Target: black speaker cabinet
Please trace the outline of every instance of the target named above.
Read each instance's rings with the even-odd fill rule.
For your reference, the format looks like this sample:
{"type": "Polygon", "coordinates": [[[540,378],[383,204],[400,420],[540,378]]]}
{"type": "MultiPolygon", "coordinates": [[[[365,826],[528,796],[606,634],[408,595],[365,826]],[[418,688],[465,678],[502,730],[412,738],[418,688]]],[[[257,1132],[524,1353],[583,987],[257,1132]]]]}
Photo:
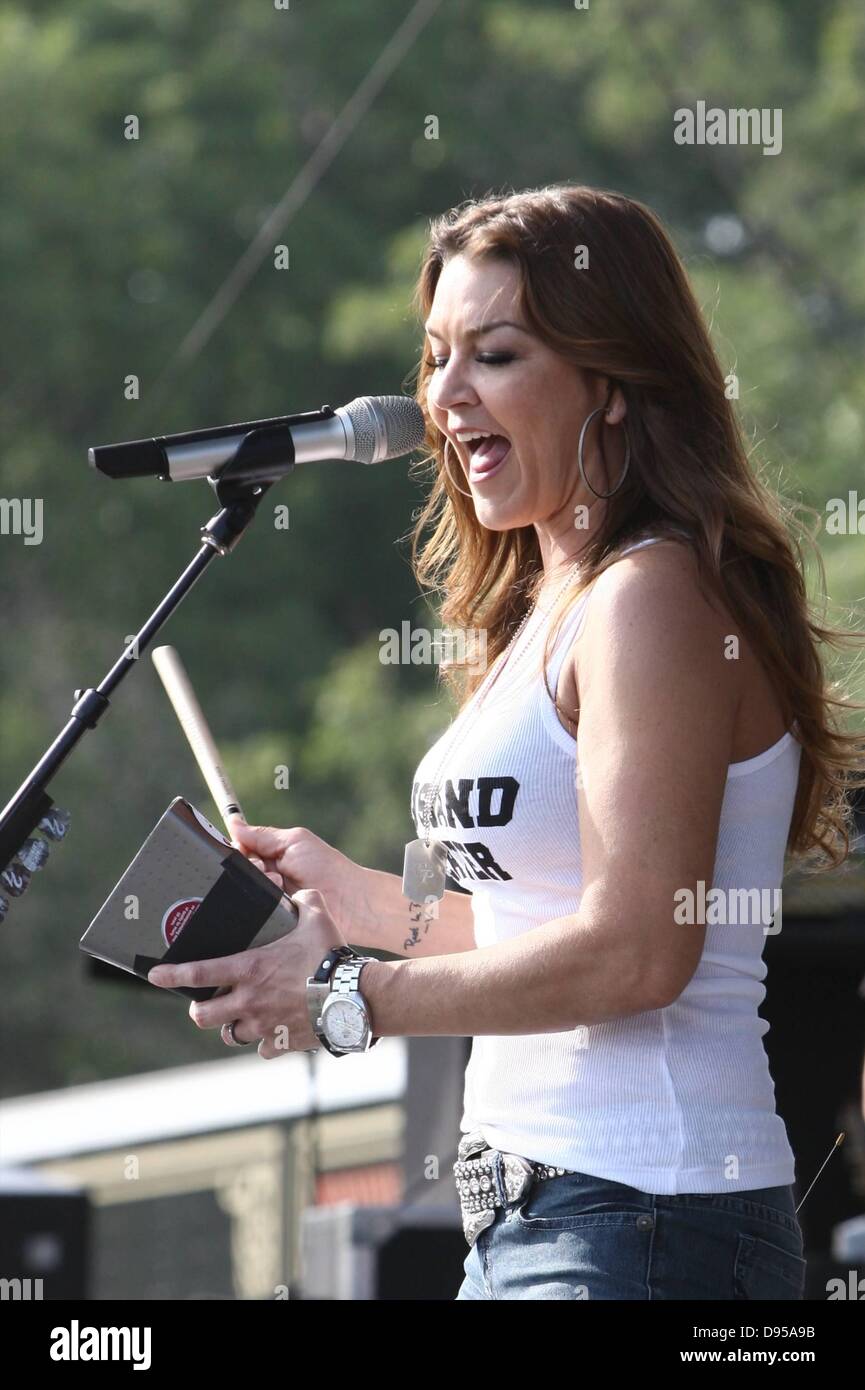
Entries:
{"type": "Polygon", "coordinates": [[[865,915],[861,911],[838,917],[792,918],[785,909],[783,927],[776,937],[769,934],[764,956],[768,966],[767,994],[759,1013],[771,1024],[764,1041],[775,1086],[777,1109],[784,1120],[796,1159],[796,1198],[801,1201],[842,1129],[848,1137],[831,1158],[798,1213],[810,1267],[805,1297],[826,1299],[825,1268],[829,1266],[833,1228],[865,1211],[865,1127],[862,1116],[862,1079],[865,1050],[865,1001],[858,990],[865,975],[865,915]]]}
{"type": "Polygon", "coordinates": [[[301,1297],[305,1300],[377,1301],[453,1301],[463,1278],[463,1263],[468,1252],[458,1211],[431,1206],[372,1207],[341,1204],[333,1206],[308,1208],[303,1214],[301,1233],[302,1255],[301,1297]]]}
{"type": "Polygon", "coordinates": [[[82,1300],[89,1297],[88,1264],[90,1225],[90,1205],[85,1193],[77,1190],[57,1189],[47,1186],[39,1175],[16,1170],[0,1170],[0,1299],[9,1301],[82,1300]]]}

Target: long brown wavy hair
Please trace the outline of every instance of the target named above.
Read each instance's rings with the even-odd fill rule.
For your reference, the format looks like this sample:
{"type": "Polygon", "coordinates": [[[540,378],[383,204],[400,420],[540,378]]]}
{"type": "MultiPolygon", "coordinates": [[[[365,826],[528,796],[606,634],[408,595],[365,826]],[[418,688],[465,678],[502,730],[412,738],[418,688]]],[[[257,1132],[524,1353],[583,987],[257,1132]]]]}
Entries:
{"type": "MultiPolygon", "coordinates": [[[[565,184],[466,201],[432,221],[413,302],[422,325],[429,314],[442,266],[451,255],[504,259],[518,268],[523,319],[542,341],[585,372],[603,374],[619,385],[626,401],[632,460],[626,479],[581,551],[580,582],[558,602],[543,654],[543,670],[569,607],[627,544],[645,535],[686,533],[695,551],[701,583],[721,598],[758,653],[803,754],[787,849],[809,869],[836,867],[849,855],[853,788],[865,784],[865,739],[844,729],[841,714],[858,707],[826,678],[819,644],[863,640],[858,633],[826,627],[808,601],[801,541],[810,541],[825,592],[823,560],[795,509],[762,482],[751,466],[740,422],[685,270],[660,220],[646,205],[615,192],[565,184]],[[587,246],[589,269],[574,274],[574,248],[587,246]]],[[[433,484],[411,535],[411,559],[418,583],[444,594],[440,616],[451,629],[485,630],[489,662],[501,653],[532,603],[544,574],[538,538],[532,525],[496,533],[479,525],[471,498],[461,494],[449,475],[464,476],[447,438],[432,421],[426,401],[431,368],[424,352],[417,367],[415,394],[427,420],[427,456],[412,468],[433,484]]],[[[468,670],[468,658],[441,669],[442,680],[467,701],[483,676],[468,670]]]]}

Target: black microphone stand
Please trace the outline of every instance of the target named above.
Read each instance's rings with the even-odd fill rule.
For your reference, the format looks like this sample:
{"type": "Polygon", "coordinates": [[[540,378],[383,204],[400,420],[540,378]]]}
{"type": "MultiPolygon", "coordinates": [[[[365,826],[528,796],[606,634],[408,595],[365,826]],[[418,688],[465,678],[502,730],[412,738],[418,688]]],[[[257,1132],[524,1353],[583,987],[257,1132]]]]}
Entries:
{"type": "MultiPolygon", "coordinates": [[[[75,691],[75,702],[67,723],[0,814],[0,894],[5,890],[19,895],[30,879],[12,864],[25,841],[42,822],[51,827],[53,802],[45,788],[88,729],[93,729],[109,706],[109,697],[126,676],[136,660],[214,558],[231,552],[252,520],[260,502],[277,477],[291,473],[295,467],[293,443],[283,430],[266,427],[251,430],[243,439],[233,459],[214,477],[208,478],[222,508],[200,529],[203,539],[199,551],[97,687],[75,691]]],[[[63,836],[62,820],[55,818],[52,839],[63,836]]]]}

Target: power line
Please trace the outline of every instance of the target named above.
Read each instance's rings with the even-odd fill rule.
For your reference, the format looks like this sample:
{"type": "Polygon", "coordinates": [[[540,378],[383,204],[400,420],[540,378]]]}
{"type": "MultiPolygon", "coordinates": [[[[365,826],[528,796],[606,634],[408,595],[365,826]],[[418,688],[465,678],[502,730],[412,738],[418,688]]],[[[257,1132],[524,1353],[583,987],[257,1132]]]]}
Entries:
{"type": "Polygon", "coordinates": [[[389,79],[441,5],[443,0],[418,0],[412,10],[387,43],[370,70],[353,93],[306,162],[182,341],[157,380],[151,394],[151,401],[158,402],[162,391],[170,388],[181,369],[194,361],[213,336],[273,247],[275,241],[305,203],[359,123],[369,110],[389,79]]]}

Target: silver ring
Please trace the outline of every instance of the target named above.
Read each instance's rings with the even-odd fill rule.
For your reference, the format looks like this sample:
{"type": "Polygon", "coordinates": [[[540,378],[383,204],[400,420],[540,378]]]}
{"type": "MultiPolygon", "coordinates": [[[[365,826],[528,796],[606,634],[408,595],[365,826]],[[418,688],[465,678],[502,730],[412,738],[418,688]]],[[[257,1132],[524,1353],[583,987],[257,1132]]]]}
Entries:
{"type": "Polygon", "coordinates": [[[235,1027],[239,1020],[235,1020],[222,1026],[221,1033],[222,1040],[227,1046],[243,1047],[252,1044],[237,1039],[235,1032],[235,1027]]]}

